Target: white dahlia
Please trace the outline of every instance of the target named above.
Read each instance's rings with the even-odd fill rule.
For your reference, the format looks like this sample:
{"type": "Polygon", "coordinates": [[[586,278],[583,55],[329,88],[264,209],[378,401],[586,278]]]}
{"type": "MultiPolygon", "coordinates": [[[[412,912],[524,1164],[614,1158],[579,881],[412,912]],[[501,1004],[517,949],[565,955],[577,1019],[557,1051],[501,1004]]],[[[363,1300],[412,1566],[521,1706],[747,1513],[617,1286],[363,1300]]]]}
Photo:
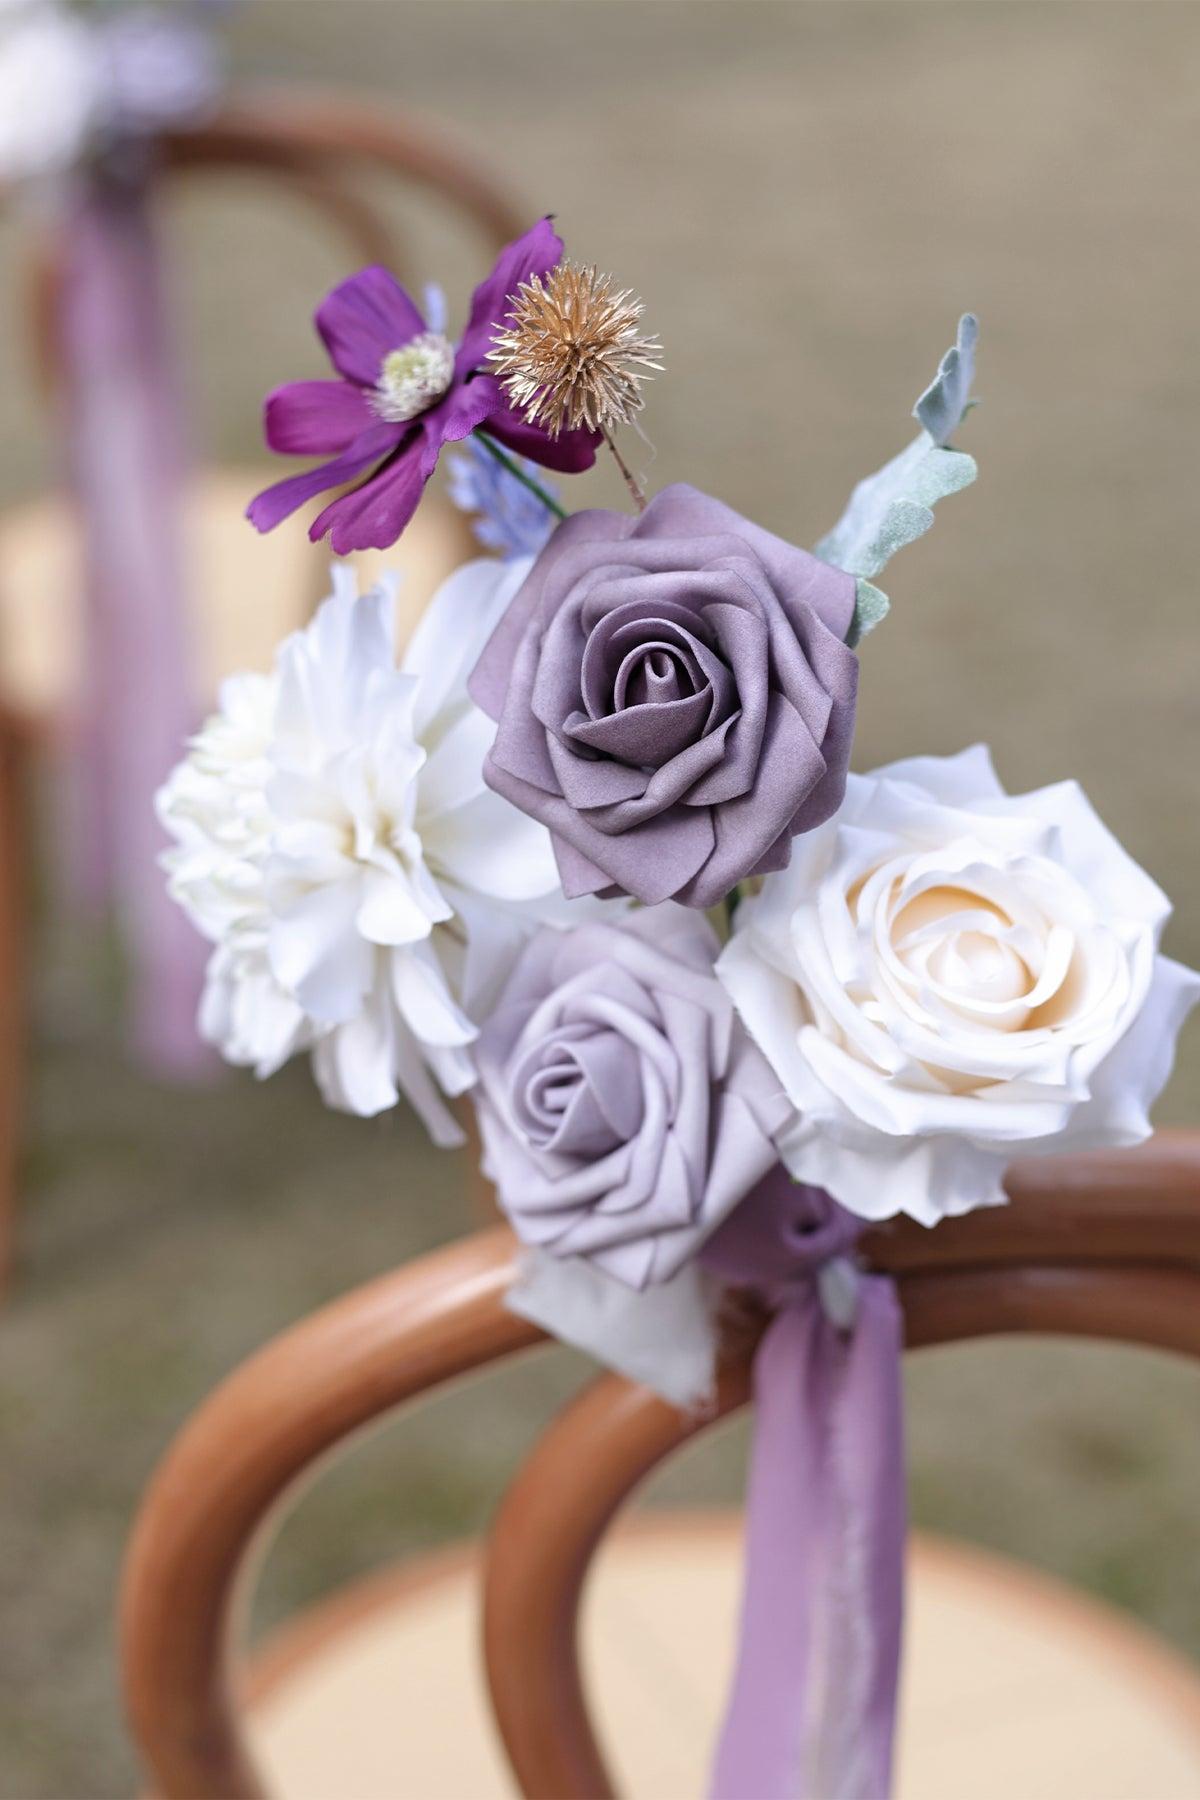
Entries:
{"type": "Polygon", "coordinates": [[[465,677],[528,569],[524,561],[470,563],[442,585],[397,668],[392,591],[378,586],[359,597],[350,569],[334,568],[334,590],[307,628],[284,641],[271,676],[237,675],[222,687],[220,704],[158,796],[159,817],[176,842],[164,855],[172,893],[213,945],[200,1028],[229,1060],[268,1075],[299,1050],[311,1048],[317,1082],[329,1104],[363,1115],[378,1114],[406,1095],[440,1144],[462,1141],[441,1095],[459,1095],[475,1081],[471,1049],[478,1021],[524,939],[543,922],[564,923],[567,915],[546,830],[486,788],[481,766],[496,729],[466,695],[465,677]]]}

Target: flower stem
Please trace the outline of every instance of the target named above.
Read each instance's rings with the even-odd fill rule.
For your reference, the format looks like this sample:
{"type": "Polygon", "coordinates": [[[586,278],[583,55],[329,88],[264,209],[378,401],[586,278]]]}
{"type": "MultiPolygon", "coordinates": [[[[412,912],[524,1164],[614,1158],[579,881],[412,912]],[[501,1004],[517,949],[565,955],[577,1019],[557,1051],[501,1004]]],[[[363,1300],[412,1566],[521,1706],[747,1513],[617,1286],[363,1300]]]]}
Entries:
{"type": "Polygon", "coordinates": [[[612,433],[606,425],[601,425],[601,431],[607,445],[615,460],[638,511],[643,512],[647,504],[645,494],[619,451],[612,433]]]}
{"type": "Polygon", "coordinates": [[[545,507],[561,521],[567,519],[569,515],[548,492],[534,480],[486,433],[477,429],[473,434],[491,456],[528,490],[538,498],[545,507]]]}

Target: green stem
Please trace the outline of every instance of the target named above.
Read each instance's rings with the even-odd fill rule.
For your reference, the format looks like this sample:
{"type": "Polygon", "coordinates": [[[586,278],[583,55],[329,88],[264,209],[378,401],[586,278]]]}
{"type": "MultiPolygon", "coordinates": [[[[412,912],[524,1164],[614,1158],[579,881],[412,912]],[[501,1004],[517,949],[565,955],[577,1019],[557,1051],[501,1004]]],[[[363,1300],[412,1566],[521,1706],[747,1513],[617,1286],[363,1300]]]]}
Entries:
{"type": "Polygon", "coordinates": [[[535,481],[486,433],[477,429],[473,434],[493,458],[527,489],[538,498],[545,507],[561,521],[570,516],[545,489],[535,481]]]}

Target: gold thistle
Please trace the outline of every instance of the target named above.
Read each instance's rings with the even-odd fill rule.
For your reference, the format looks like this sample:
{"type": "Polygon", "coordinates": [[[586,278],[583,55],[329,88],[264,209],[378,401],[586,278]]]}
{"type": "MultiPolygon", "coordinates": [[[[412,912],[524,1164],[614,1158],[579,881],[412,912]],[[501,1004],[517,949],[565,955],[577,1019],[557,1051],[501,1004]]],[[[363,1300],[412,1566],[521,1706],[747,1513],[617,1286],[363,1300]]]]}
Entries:
{"type": "Polygon", "coordinates": [[[630,421],[643,405],[640,387],[648,372],[661,370],[659,341],[638,335],[643,303],[628,291],[613,292],[611,277],[600,275],[596,269],[562,261],[543,279],[535,275],[521,284],[512,299],[506,325],[494,337],[489,363],[514,406],[523,410],[526,423],[539,425],[553,439],[565,430],[585,428],[611,439],[612,428],[630,421]]]}

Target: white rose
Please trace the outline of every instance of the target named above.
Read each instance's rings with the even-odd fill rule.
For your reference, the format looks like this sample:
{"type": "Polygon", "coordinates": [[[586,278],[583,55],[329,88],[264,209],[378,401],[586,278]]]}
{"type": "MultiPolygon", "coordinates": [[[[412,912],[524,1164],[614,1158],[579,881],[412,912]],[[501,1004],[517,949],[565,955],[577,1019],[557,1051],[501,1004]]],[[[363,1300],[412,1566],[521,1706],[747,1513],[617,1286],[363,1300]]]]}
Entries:
{"type": "Polygon", "coordinates": [[[760,895],[743,903],[717,971],[796,1107],[796,1119],[779,1140],[782,1157],[795,1177],[824,1187],[853,1212],[876,1220],[904,1211],[924,1223],[1003,1200],[1003,1170],[1017,1156],[1135,1143],[1150,1134],[1147,1109],[1169,1078],[1177,1032],[1200,991],[1200,977],[1156,952],[1170,904],[1106,829],[1075,782],[1020,796],[1005,795],[983,746],[953,757],[911,759],[849,781],[844,805],[834,820],[796,840],[789,869],[766,877],[760,895]]]}
{"type": "Polygon", "coordinates": [[[330,1104],[361,1114],[378,1113],[406,1095],[439,1143],[459,1142],[462,1135],[439,1095],[462,1093],[476,1079],[471,1046],[497,987],[526,938],[542,923],[565,924],[568,916],[547,831],[486,788],[481,769],[496,728],[466,696],[465,675],[530,566],[478,561],[455,573],[434,598],[397,668],[391,593],[379,587],[359,597],[350,569],[335,569],[335,591],[308,626],[281,645],[273,674],[234,676],[222,689],[219,712],[203,728],[157,798],[160,819],[175,841],[164,856],[171,892],[213,944],[200,1029],[230,1059],[268,1075],[299,1050],[311,1049],[318,1083],[330,1104]]]}

